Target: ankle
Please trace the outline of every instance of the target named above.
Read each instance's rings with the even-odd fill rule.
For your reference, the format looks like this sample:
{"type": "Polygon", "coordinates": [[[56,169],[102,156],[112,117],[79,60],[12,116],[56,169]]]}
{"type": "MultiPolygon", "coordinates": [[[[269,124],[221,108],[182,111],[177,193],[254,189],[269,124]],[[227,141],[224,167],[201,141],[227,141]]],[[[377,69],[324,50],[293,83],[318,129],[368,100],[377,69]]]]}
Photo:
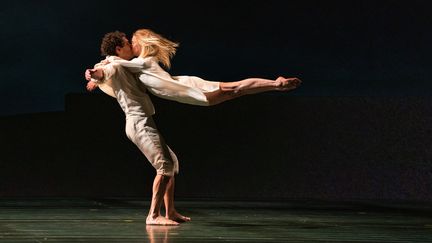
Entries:
{"type": "Polygon", "coordinates": [[[159,217],[160,215],[160,213],[149,213],[147,217],[147,218],[151,219],[155,219],[159,217]]]}
{"type": "Polygon", "coordinates": [[[174,209],[173,209],[171,210],[170,210],[166,212],[166,216],[170,216],[178,214],[176,213],[178,212],[174,209]]]}

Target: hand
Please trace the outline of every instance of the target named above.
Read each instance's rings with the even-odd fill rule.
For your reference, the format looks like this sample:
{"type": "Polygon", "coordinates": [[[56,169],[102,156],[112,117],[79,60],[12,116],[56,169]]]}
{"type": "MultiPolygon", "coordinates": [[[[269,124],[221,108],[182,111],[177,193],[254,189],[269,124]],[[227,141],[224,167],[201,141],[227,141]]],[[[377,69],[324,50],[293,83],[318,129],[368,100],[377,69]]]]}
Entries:
{"type": "Polygon", "coordinates": [[[98,68],[93,68],[95,69],[86,69],[85,74],[85,78],[87,81],[91,81],[92,78],[98,80],[99,80],[103,79],[104,75],[102,69],[98,68]]]}
{"type": "Polygon", "coordinates": [[[94,69],[86,69],[85,74],[85,78],[87,81],[91,81],[91,75],[93,71],[94,73],[94,69]]]}
{"type": "Polygon", "coordinates": [[[90,81],[89,81],[86,86],[86,89],[91,92],[95,90],[98,86],[98,84],[94,82],[90,81]]]}

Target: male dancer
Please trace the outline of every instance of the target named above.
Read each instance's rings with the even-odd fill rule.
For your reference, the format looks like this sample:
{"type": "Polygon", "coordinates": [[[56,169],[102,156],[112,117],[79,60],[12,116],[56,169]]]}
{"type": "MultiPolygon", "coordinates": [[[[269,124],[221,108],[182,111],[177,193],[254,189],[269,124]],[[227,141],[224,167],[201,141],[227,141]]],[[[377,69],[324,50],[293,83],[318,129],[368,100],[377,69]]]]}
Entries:
{"type": "MultiPolygon", "coordinates": [[[[165,143],[164,139],[159,133],[152,117],[155,113],[153,105],[146,91],[146,87],[142,83],[137,81],[136,77],[121,66],[104,62],[95,65],[95,69],[86,69],[85,76],[88,81],[87,88],[90,91],[98,87],[106,93],[116,98],[126,116],[126,133],[129,139],[135,143],[151,163],[157,172],[153,185],[153,193],[149,213],[146,219],[146,224],[153,225],[177,225],[181,222],[189,221],[191,219],[180,214],[175,210],[174,203],[174,174],[178,172],[178,162],[174,153],[165,143]],[[160,210],[163,200],[165,202],[166,214],[164,218],[160,214],[160,210]]],[[[102,40],[101,51],[103,55],[114,56],[127,60],[133,58],[131,46],[124,33],[116,31],[116,32],[107,33],[102,40]]]]}

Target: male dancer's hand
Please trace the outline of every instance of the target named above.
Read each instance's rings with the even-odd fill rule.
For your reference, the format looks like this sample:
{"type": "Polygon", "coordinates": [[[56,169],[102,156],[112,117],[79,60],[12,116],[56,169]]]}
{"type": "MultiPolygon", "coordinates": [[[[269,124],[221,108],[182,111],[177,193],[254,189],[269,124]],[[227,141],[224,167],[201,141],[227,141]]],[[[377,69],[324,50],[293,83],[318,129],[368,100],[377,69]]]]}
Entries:
{"type": "Polygon", "coordinates": [[[98,86],[98,84],[92,81],[89,81],[86,86],[86,89],[91,92],[92,91],[94,91],[98,86]]]}

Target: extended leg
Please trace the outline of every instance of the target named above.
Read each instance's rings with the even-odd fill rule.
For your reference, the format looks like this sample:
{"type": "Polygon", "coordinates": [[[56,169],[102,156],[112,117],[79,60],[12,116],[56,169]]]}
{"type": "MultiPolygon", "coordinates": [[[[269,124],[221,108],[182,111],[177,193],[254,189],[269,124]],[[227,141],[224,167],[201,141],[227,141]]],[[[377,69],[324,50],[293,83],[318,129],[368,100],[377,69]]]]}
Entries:
{"type": "Polygon", "coordinates": [[[301,80],[297,78],[289,78],[279,77],[275,80],[266,79],[258,78],[250,78],[239,81],[233,82],[220,82],[220,90],[209,93],[205,93],[210,105],[213,105],[221,103],[225,101],[239,97],[244,95],[253,94],[270,91],[288,91],[292,90],[296,88],[301,84],[301,80]]]}
{"type": "Polygon", "coordinates": [[[160,210],[163,200],[164,195],[166,192],[167,185],[171,177],[162,175],[156,175],[153,185],[153,192],[151,204],[150,208],[149,213],[146,220],[146,224],[153,225],[178,225],[178,223],[172,220],[166,218],[160,215],[160,210]]]}
{"type": "Polygon", "coordinates": [[[171,177],[167,185],[166,192],[165,190],[164,200],[166,212],[166,218],[178,222],[186,222],[191,220],[190,218],[182,215],[177,212],[174,205],[174,195],[175,179],[174,177],[175,176],[171,177]]]}

